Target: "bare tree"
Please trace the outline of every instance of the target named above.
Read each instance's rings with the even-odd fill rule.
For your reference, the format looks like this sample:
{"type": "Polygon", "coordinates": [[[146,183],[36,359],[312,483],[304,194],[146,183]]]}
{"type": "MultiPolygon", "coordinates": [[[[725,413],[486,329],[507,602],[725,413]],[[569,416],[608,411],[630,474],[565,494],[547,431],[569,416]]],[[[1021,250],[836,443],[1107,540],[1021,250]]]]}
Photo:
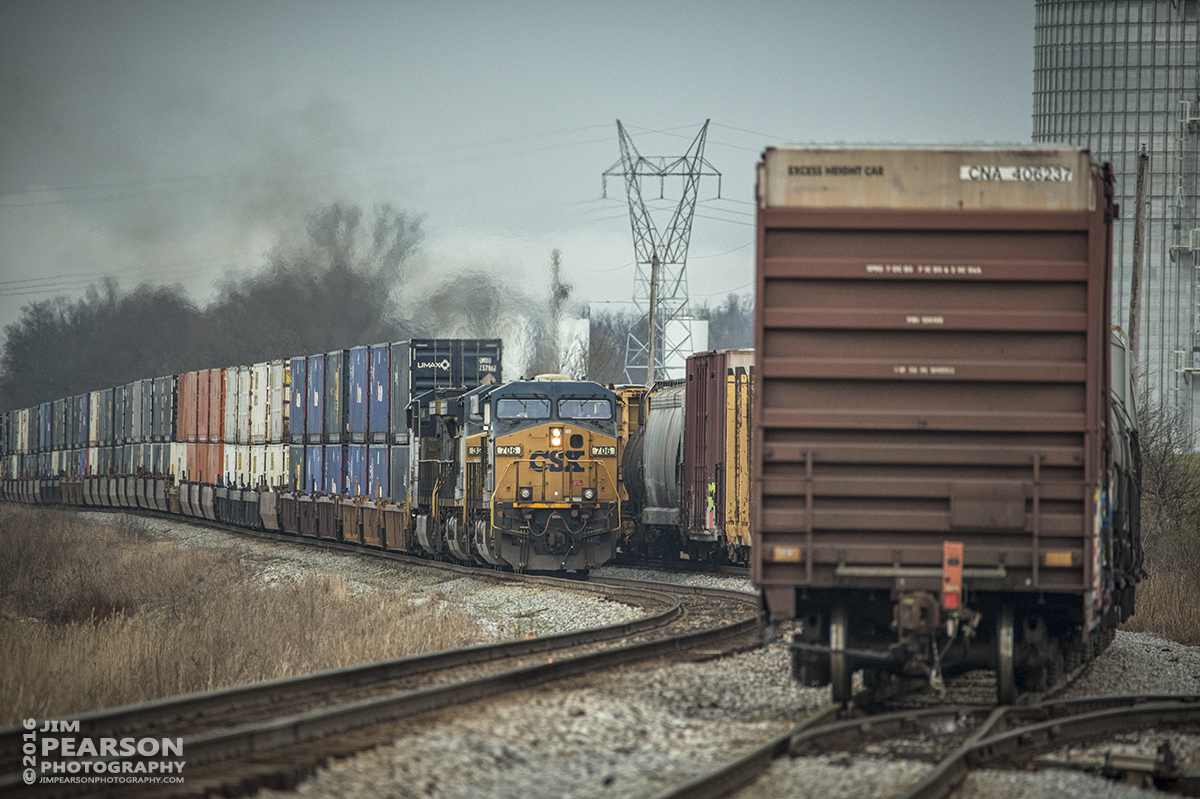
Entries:
{"type": "Polygon", "coordinates": [[[1200,556],[1200,479],[1200,456],[1195,454],[1195,439],[1188,434],[1186,419],[1181,412],[1160,401],[1153,401],[1147,389],[1142,389],[1138,411],[1142,464],[1142,535],[1151,568],[1168,570],[1181,566],[1194,569],[1200,556]]]}
{"type": "Polygon", "coordinates": [[[635,321],[631,314],[616,312],[601,312],[591,314],[589,344],[586,368],[588,379],[602,383],[624,383],[624,362],[626,345],[630,328],[635,321]]]}
{"type": "Polygon", "coordinates": [[[707,303],[697,306],[693,305],[692,311],[694,315],[709,322],[708,345],[712,350],[743,348],[752,348],[754,344],[754,298],[749,295],[740,295],[729,293],[722,303],[710,307],[707,303]]]}
{"type": "Polygon", "coordinates": [[[84,299],[73,303],[61,297],[26,305],[18,322],[6,326],[4,347],[0,362],[0,404],[5,409],[28,407],[46,400],[69,396],[142,378],[174,373],[186,362],[192,332],[200,312],[175,289],[142,285],[125,294],[114,280],[89,288],[84,299]]]}
{"type": "Polygon", "coordinates": [[[208,308],[197,326],[194,344],[195,360],[205,366],[255,362],[298,354],[307,354],[408,337],[411,330],[400,318],[396,290],[406,274],[406,266],[420,239],[420,219],[385,205],[376,209],[370,226],[364,224],[361,208],[335,203],[311,215],[304,244],[293,247],[277,246],[265,271],[240,279],[227,280],[220,288],[219,298],[208,308]]]}

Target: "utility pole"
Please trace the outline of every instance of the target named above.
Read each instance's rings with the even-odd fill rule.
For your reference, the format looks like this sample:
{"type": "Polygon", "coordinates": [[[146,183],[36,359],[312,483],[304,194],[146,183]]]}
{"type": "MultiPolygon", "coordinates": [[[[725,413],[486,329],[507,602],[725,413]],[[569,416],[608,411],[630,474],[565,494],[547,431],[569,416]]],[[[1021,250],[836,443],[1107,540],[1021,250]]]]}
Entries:
{"type": "Polygon", "coordinates": [[[1146,219],[1146,180],[1149,157],[1143,143],[1138,160],[1135,205],[1133,247],[1133,261],[1131,274],[1129,335],[1130,363],[1134,395],[1136,399],[1138,388],[1138,367],[1141,290],[1141,274],[1143,269],[1146,219]]]}
{"type": "Polygon", "coordinates": [[[634,243],[636,268],[633,302],[640,318],[628,336],[625,367],[626,380],[653,384],[660,363],[670,364],[691,353],[690,331],[675,323],[689,316],[689,302],[686,275],[686,258],[701,175],[718,177],[718,197],[720,174],[703,156],[708,120],[683,156],[648,158],[640,155],[621,122],[617,120],[621,159],[602,174],[605,180],[603,196],[607,196],[608,176],[624,178],[634,243]],[[644,178],[657,179],[659,191],[657,199],[650,193],[650,200],[666,200],[666,181],[667,177],[679,177],[682,183],[681,196],[666,227],[660,232],[645,201],[643,182],[644,178]]]}

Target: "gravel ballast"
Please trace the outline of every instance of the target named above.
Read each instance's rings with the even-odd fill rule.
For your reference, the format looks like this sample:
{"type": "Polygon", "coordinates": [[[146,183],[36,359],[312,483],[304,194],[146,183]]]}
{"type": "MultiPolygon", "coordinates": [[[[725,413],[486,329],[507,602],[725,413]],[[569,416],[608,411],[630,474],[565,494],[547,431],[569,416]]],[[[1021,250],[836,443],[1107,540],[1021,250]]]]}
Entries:
{"type": "MultiPolygon", "coordinates": [[[[412,720],[395,743],[326,765],[293,792],[261,791],[262,797],[408,797],[554,799],[577,797],[650,797],[695,778],[788,731],[805,716],[829,703],[829,689],[803,689],[790,680],[790,656],[783,646],[774,646],[705,662],[654,664],[599,673],[412,720]]],[[[502,586],[490,580],[231,535],[153,519],[146,525],[189,546],[233,546],[254,562],[263,582],[292,579],[311,569],[336,570],[367,591],[418,586],[426,601],[457,604],[474,614],[488,639],[554,632],[626,621],[643,611],[589,595],[532,586],[502,586]]],[[[778,760],[764,777],[736,794],[741,799],[794,795],[842,797],[889,796],[920,779],[933,765],[927,762],[882,756],[852,758],[838,754],[778,760]]],[[[1142,633],[1118,633],[1113,644],[1067,689],[1065,696],[1143,693],[1200,694],[1200,650],[1142,633]]],[[[984,770],[973,775],[951,795],[960,799],[982,799],[1150,796],[1150,792],[1071,768],[1035,771],[984,770]]],[[[754,590],[743,578],[605,567],[594,574],[754,590]]],[[[1174,754],[1184,762],[1200,762],[1195,736],[1173,735],[1174,754]]],[[[1101,756],[1082,748],[1054,753],[1064,760],[1101,756]]],[[[1152,732],[1126,737],[1133,745],[1157,745],[1152,732]]]]}

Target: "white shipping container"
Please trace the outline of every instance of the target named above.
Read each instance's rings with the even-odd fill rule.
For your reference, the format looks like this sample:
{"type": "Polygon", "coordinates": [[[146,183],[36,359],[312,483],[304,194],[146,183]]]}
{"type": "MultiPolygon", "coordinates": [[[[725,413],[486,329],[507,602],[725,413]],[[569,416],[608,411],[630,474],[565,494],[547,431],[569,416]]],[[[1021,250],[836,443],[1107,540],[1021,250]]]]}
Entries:
{"type": "Polygon", "coordinates": [[[99,450],[95,447],[89,447],[87,451],[87,475],[97,475],[99,472],[98,464],[99,458],[99,450]]]}
{"type": "Polygon", "coordinates": [[[29,409],[20,409],[17,414],[17,432],[16,453],[21,454],[28,454],[29,450],[28,444],[29,438],[29,424],[30,414],[29,409]]]}
{"type": "Polygon", "coordinates": [[[101,406],[101,391],[93,391],[89,393],[88,410],[88,445],[90,448],[99,446],[99,433],[102,415],[101,406]]]}
{"type": "Polygon", "coordinates": [[[170,473],[174,478],[177,485],[182,479],[187,470],[187,443],[173,442],[169,446],[169,465],[170,473]]]}
{"type": "Polygon", "coordinates": [[[222,477],[226,486],[236,484],[237,466],[237,447],[232,445],[227,445],[223,448],[222,459],[223,463],[222,468],[222,477]]]}
{"type": "Polygon", "coordinates": [[[282,360],[270,362],[269,375],[269,391],[267,444],[284,444],[290,407],[290,396],[288,391],[289,363],[282,360]]]}
{"type": "Polygon", "coordinates": [[[267,443],[269,406],[270,398],[270,363],[260,363],[249,367],[249,397],[250,401],[249,424],[249,443],[256,445],[267,443]]]}
{"type": "Polygon", "coordinates": [[[247,470],[247,481],[246,485],[251,488],[256,488],[265,480],[266,452],[266,445],[250,445],[248,448],[248,456],[249,466],[247,470]]]}
{"type": "Polygon", "coordinates": [[[251,394],[251,366],[240,366],[236,369],[237,379],[237,438],[236,443],[247,446],[250,442],[251,394]]]}
{"type": "Polygon", "coordinates": [[[271,444],[266,447],[265,473],[269,487],[278,487],[286,485],[290,468],[289,456],[290,452],[289,446],[285,444],[271,444]]]}
{"type": "Polygon", "coordinates": [[[224,371],[224,389],[225,393],[224,402],[223,428],[224,432],[224,444],[238,444],[238,390],[237,367],[226,367],[224,371]]]}
{"type": "Polygon", "coordinates": [[[237,485],[248,488],[252,486],[252,451],[254,448],[249,445],[239,445],[237,448],[237,485]]]}

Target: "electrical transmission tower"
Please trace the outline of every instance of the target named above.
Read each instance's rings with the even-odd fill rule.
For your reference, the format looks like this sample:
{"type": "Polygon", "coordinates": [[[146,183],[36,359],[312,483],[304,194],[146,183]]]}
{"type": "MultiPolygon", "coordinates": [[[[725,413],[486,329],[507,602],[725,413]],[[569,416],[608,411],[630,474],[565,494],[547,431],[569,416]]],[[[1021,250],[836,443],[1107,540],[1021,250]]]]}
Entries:
{"type": "Polygon", "coordinates": [[[636,268],[633,300],[639,320],[629,334],[626,351],[625,372],[627,380],[652,385],[658,364],[681,365],[692,349],[686,269],[686,259],[701,175],[718,177],[718,198],[720,174],[703,156],[708,120],[683,156],[670,158],[661,156],[649,158],[640,155],[622,124],[616,120],[622,158],[605,172],[603,196],[607,197],[607,177],[624,177],[634,241],[636,268]],[[643,179],[657,179],[659,191],[657,198],[650,191],[649,200],[667,200],[666,178],[682,179],[682,192],[667,226],[660,232],[648,208],[643,187],[643,179]]]}

